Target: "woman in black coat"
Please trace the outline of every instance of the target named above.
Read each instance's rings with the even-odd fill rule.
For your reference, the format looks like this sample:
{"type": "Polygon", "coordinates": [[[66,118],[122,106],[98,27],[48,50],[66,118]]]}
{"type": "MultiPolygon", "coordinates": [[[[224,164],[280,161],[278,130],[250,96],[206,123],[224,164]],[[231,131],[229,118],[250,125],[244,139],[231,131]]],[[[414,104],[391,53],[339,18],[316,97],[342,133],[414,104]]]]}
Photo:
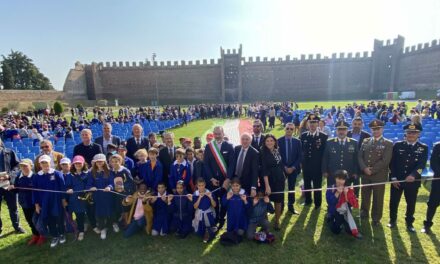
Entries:
{"type": "Polygon", "coordinates": [[[262,159],[262,170],[264,181],[266,194],[270,196],[271,201],[273,201],[275,205],[275,224],[274,229],[279,230],[280,219],[282,212],[282,205],[284,202],[285,178],[284,172],[284,168],[279,151],[278,150],[277,140],[273,134],[267,134],[264,139],[261,153],[262,159]]]}

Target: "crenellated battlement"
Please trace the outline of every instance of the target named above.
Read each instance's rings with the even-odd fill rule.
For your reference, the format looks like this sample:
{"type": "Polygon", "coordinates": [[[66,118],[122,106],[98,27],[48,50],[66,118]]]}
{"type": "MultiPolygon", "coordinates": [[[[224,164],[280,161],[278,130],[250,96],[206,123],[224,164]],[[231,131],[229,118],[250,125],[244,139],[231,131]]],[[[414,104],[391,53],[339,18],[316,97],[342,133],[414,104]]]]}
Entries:
{"type": "Polygon", "coordinates": [[[143,61],[135,62],[137,61],[129,62],[128,61],[122,62],[123,61],[115,62],[117,61],[109,62],[101,62],[97,63],[98,69],[112,70],[113,69],[117,70],[124,69],[146,69],[169,68],[180,68],[185,67],[192,68],[196,67],[213,66],[219,66],[221,62],[221,59],[202,59],[204,60],[187,61],[183,60],[179,61],[153,61],[155,62],[147,61],[143,61]]]}
{"type": "Polygon", "coordinates": [[[403,51],[403,54],[406,55],[410,55],[423,52],[427,52],[431,51],[435,49],[440,49],[440,40],[435,39],[430,42],[422,43],[416,44],[418,45],[413,45],[409,47],[405,47],[403,51]]]}

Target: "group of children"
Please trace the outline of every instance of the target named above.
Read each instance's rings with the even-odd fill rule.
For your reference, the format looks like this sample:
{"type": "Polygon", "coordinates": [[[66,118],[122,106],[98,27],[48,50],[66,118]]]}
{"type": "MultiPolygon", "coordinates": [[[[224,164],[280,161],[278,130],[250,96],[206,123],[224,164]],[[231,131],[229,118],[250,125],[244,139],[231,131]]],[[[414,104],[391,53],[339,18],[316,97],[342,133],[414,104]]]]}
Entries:
{"type": "MultiPolygon", "coordinates": [[[[15,189],[18,193],[20,203],[27,221],[32,230],[33,235],[28,245],[40,245],[45,243],[48,233],[52,238],[50,246],[55,247],[66,242],[65,232],[74,232],[77,240],[82,241],[88,228],[100,235],[101,239],[106,239],[108,230],[111,226],[116,234],[123,228],[125,237],[129,237],[142,230],[154,236],[164,236],[173,232],[178,238],[184,238],[193,232],[201,236],[204,242],[211,240],[217,231],[215,207],[219,206],[216,201],[217,190],[208,191],[204,177],[193,178],[183,149],[176,150],[176,160],[171,166],[167,186],[163,180],[163,166],[157,158],[159,150],[151,148],[147,151],[142,149],[136,152],[136,156],[139,160],[132,172],[123,166],[123,158],[117,154],[112,155],[107,162],[105,154],[95,154],[90,170],[82,156],[75,156],[72,161],[64,157],[60,162],[61,170],[54,170],[50,156],[42,155],[38,160],[41,170],[37,174],[32,173],[33,163],[28,159],[23,159],[20,163],[20,173],[11,189],[15,189]]],[[[259,225],[262,233],[270,235],[267,214],[274,212],[268,197],[261,193],[252,199],[245,194],[238,179],[232,179],[230,188],[221,200],[222,206],[227,207],[227,232],[241,237],[246,235],[249,239],[253,239],[259,225]]]]}

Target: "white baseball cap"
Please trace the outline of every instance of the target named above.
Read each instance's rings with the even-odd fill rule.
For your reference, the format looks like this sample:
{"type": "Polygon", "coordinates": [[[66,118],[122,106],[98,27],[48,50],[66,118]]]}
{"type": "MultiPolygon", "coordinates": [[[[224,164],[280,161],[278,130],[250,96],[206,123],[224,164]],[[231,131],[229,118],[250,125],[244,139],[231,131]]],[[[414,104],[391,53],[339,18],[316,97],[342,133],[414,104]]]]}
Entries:
{"type": "Polygon", "coordinates": [[[60,161],[60,164],[71,164],[71,160],[70,159],[65,157],[66,158],[62,158],[60,161]]]}
{"type": "Polygon", "coordinates": [[[40,155],[39,162],[39,163],[44,162],[46,162],[50,163],[51,161],[51,157],[48,155],[42,155],[41,157],[40,155]]]}

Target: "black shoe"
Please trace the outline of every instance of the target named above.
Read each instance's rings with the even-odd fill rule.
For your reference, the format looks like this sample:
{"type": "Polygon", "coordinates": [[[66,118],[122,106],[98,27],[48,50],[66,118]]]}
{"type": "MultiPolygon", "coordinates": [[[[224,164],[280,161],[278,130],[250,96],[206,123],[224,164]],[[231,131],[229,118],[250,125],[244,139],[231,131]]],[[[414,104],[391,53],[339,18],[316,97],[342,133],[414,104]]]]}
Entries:
{"type": "Polygon", "coordinates": [[[18,234],[24,234],[27,232],[21,227],[17,227],[19,228],[15,229],[15,232],[18,234]]]}
{"type": "Polygon", "coordinates": [[[390,228],[394,228],[396,225],[396,223],[394,222],[390,222],[387,226],[390,228]]]}
{"type": "Polygon", "coordinates": [[[380,225],[380,221],[373,220],[373,223],[372,221],[373,226],[379,226],[380,225]]]}
{"type": "Polygon", "coordinates": [[[412,226],[414,225],[407,225],[407,231],[413,233],[417,232],[416,231],[414,227],[412,226]]]}
{"type": "Polygon", "coordinates": [[[425,227],[421,229],[421,232],[426,234],[430,234],[431,232],[431,228],[426,226],[425,227]]]}
{"type": "Polygon", "coordinates": [[[293,206],[289,206],[288,211],[289,209],[289,212],[295,215],[299,215],[299,212],[296,211],[293,206]]]}
{"type": "Polygon", "coordinates": [[[316,210],[320,210],[321,205],[320,207],[320,205],[315,205],[314,209],[316,210]]]}

